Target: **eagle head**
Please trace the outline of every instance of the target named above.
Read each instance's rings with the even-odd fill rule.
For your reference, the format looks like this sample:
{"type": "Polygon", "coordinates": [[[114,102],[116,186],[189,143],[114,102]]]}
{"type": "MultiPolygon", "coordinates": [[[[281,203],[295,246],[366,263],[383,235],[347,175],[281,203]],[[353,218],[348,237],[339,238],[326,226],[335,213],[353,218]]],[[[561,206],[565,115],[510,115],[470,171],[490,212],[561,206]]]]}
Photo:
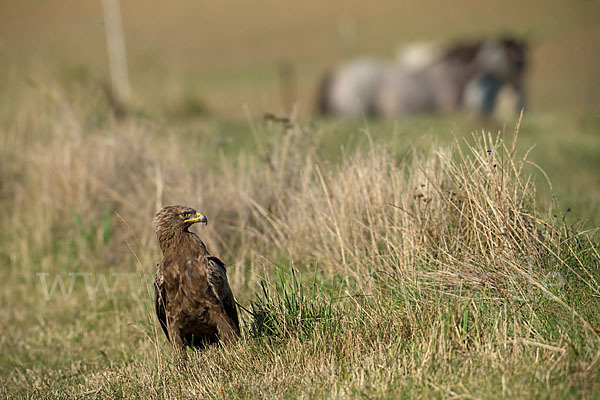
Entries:
{"type": "Polygon", "coordinates": [[[155,216],[153,220],[157,237],[160,243],[166,240],[169,240],[180,233],[187,231],[190,226],[199,222],[207,224],[207,218],[201,213],[190,207],[173,205],[169,205],[161,209],[155,216]]]}

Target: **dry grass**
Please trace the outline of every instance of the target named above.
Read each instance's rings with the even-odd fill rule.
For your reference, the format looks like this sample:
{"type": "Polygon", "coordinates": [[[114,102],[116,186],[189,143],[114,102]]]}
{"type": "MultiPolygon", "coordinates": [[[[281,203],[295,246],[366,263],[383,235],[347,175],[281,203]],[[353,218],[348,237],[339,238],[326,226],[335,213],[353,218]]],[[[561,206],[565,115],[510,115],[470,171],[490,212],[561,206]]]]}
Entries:
{"type": "Polygon", "coordinates": [[[598,235],[570,230],[548,211],[536,208],[534,184],[522,173],[528,158],[515,152],[516,136],[507,143],[492,134],[476,135],[465,142],[415,153],[398,162],[396,156],[374,142],[366,151],[347,154],[339,164],[331,165],[317,156],[318,131],[298,125],[286,128],[273,123],[255,126],[258,153],[241,152],[237,159],[214,162],[216,148],[191,146],[187,135],[140,118],[118,123],[106,113],[101,95],[65,100],[59,91],[49,90],[45,96],[22,102],[15,115],[3,116],[0,180],[1,257],[5,265],[0,316],[2,355],[0,394],[28,397],[152,397],[187,398],[376,397],[590,397],[600,389],[598,235]],[[167,202],[196,206],[210,218],[208,228],[199,232],[212,251],[226,261],[234,293],[251,314],[244,313],[244,337],[233,345],[197,354],[187,367],[178,366],[155,324],[147,284],[159,257],[150,222],[155,211],[167,202]],[[72,295],[65,300],[58,290],[46,301],[40,282],[38,272],[49,273],[48,278],[86,272],[93,285],[102,276],[125,272],[135,274],[137,285],[115,284],[114,295],[91,298],[83,279],[75,282],[72,295]],[[261,139],[261,130],[281,131],[270,140],[261,139]]]}

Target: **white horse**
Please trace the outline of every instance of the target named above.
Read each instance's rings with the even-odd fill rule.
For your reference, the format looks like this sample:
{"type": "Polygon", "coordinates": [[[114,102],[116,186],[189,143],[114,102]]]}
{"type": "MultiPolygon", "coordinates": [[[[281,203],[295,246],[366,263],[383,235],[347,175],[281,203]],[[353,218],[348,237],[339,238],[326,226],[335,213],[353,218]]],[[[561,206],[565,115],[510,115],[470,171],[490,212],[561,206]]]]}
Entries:
{"type": "Polygon", "coordinates": [[[389,67],[386,63],[375,60],[363,59],[340,66],[326,74],[321,85],[318,108],[320,113],[345,117],[358,117],[366,115],[373,115],[377,113],[375,106],[381,80],[387,75],[389,67]]]}

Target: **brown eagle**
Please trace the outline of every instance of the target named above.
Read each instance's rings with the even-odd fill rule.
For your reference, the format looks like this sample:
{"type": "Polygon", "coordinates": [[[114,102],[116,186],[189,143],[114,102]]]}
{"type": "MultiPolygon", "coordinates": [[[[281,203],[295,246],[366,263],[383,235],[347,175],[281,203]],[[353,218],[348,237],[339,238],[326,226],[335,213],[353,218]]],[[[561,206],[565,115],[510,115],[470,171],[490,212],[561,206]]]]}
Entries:
{"type": "Polygon", "coordinates": [[[198,222],[207,223],[206,217],[192,208],[181,206],[166,206],[158,212],[154,218],[156,233],[163,257],[159,264],[155,279],[155,304],[158,320],[167,338],[178,352],[185,354],[185,346],[201,349],[208,345],[220,341],[227,341],[240,334],[238,317],[234,298],[227,280],[225,265],[221,260],[209,254],[205,245],[195,233],[189,231],[190,226],[198,222]]]}

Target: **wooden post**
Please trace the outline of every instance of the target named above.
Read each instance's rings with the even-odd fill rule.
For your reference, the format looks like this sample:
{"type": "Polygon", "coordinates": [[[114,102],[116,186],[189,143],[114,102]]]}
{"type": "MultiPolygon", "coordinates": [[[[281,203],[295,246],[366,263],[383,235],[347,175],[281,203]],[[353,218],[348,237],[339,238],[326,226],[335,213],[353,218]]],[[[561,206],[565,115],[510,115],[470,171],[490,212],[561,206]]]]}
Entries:
{"type": "Polygon", "coordinates": [[[112,94],[121,107],[127,108],[130,105],[131,95],[130,83],[128,73],[126,50],[120,8],[119,0],[103,0],[103,6],[106,38],[111,79],[112,90],[112,94]]]}
{"type": "Polygon", "coordinates": [[[285,60],[281,60],[278,65],[280,92],[283,111],[286,116],[290,116],[297,101],[297,94],[296,77],[294,65],[290,62],[285,60]]]}

